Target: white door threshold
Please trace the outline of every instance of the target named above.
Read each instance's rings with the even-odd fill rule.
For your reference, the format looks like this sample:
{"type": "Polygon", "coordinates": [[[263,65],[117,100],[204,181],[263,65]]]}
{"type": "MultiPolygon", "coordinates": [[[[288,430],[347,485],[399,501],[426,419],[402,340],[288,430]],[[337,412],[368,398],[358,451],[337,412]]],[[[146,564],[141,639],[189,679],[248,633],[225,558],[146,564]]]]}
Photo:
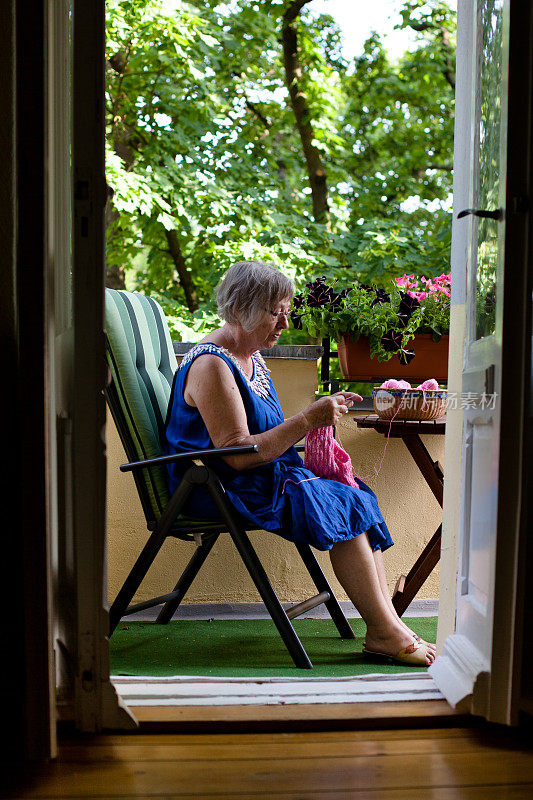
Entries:
{"type": "Polygon", "coordinates": [[[272,705],[404,701],[439,700],[444,699],[428,672],[413,672],[390,675],[372,674],[363,676],[339,678],[225,678],[178,676],[157,678],[138,676],[111,676],[112,681],[122,699],[130,706],[190,706],[213,705],[272,705]]]}

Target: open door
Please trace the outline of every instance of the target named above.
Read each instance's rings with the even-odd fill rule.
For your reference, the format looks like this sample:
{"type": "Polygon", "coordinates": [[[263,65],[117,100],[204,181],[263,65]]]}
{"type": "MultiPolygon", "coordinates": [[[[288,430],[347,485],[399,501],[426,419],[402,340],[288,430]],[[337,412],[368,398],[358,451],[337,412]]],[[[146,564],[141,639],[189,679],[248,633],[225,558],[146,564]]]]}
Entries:
{"type": "Polygon", "coordinates": [[[73,519],[76,584],[75,612],[77,640],[76,661],[77,667],[74,691],[74,719],[79,730],[96,731],[107,728],[135,728],[137,723],[117,694],[110,680],[107,599],[104,594],[106,539],[106,521],[105,402],[103,390],[107,379],[104,333],[105,231],[104,221],[106,198],[104,141],[105,135],[105,0],[71,0],[73,9],[72,46],[73,73],[72,88],[73,177],[73,288],[74,346],[72,416],[73,420],[73,519]]]}
{"type": "Polygon", "coordinates": [[[463,410],[461,504],[459,539],[455,633],[446,639],[442,654],[429,671],[451,705],[483,716],[489,720],[509,724],[516,722],[518,711],[522,592],[521,557],[525,538],[522,489],[525,478],[524,438],[527,416],[529,329],[528,231],[530,226],[531,116],[531,5],[510,0],[458,0],[458,104],[455,163],[468,173],[468,192],[454,198],[455,260],[452,280],[465,287],[465,336],[461,394],[463,410]]]}

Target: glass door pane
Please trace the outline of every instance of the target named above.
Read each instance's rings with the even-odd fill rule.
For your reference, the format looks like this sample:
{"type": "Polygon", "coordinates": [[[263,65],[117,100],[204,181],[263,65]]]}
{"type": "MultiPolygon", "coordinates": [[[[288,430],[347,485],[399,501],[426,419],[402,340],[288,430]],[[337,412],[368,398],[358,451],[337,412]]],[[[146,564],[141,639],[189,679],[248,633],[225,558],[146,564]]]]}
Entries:
{"type": "MultiPolygon", "coordinates": [[[[480,65],[478,141],[479,145],[479,177],[476,205],[478,209],[497,210],[502,204],[500,200],[501,157],[502,44],[503,12],[503,0],[479,0],[479,29],[480,44],[478,53],[480,65]]],[[[498,220],[477,217],[476,313],[475,322],[475,340],[489,336],[495,332],[496,308],[496,282],[499,242],[503,238],[498,236],[498,220]]]]}

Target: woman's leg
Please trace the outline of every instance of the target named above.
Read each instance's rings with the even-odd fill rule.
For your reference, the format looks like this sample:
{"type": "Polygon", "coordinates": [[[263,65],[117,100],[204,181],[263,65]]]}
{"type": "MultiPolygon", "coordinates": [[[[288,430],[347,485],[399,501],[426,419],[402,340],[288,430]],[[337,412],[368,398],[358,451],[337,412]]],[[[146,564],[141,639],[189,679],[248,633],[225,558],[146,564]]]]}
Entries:
{"type": "MultiPolygon", "coordinates": [[[[381,550],[373,551],[373,555],[380,584],[383,595],[391,611],[403,626],[405,630],[414,635],[417,636],[405,623],[398,614],[393,604],[389,593],[384,564],[383,559],[383,555],[381,550]]],[[[426,642],[433,651],[436,652],[436,647],[434,644],[426,642]]]]}
{"type": "MultiPolygon", "coordinates": [[[[377,567],[367,534],[363,533],[350,540],[336,543],[330,551],[332,565],[337,578],[360,613],[367,626],[366,641],[366,648],[393,655],[412,644],[415,639],[391,609],[383,594],[377,567]]],[[[427,663],[433,662],[433,654],[429,651],[426,656],[427,663]]]]}

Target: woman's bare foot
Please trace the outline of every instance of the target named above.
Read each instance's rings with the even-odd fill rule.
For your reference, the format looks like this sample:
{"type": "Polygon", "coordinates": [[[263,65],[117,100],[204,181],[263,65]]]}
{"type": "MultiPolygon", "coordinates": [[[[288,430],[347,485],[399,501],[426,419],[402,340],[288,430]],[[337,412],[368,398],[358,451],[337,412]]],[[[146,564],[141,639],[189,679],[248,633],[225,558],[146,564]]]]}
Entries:
{"type": "Polygon", "coordinates": [[[416,641],[420,642],[427,646],[435,655],[436,649],[435,644],[426,642],[413,631],[407,625],[399,615],[394,606],[389,591],[383,561],[383,557],[381,551],[374,551],[373,555],[383,597],[396,621],[401,625],[408,634],[414,637],[416,641]]]}
{"type": "MultiPolygon", "coordinates": [[[[417,641],[427,646],[434,656],[436,655],[436,644],[427,641],[423,639],[415,632],[399,617],[394,609],[393,609],[396,619],[406,632],[406,633],[417,641]]],[[[366,639],[364,644],[366,647],[366,639]]]]}
{"type": "Polygon", "coordinates": [[[436,652],[436,644],[427,641],[423,639],[405,624],[401,618],[400,619],[403,626],[408,633],[415,638],[415,640],[424,644],[435,654],[436,652]]]}
{"type": "Polygon", "coordinates": [[[436,654],[436,644],[431,642],[428,642],[416,634],[414,634],[416,640],[422,643],[428,647],[433,653],[435,656],[436,654]]]}
{"type": "Polygon", "coordinates": [[[424,647],[424,660],[428,665],[432,664],[435,658],[435,653],[428,643],[423,642],[409,629],[403,624],[397,623],[387,629],[373,629],[368,626],[364,646],[366,651],[386,655],[394,658],[402,651],[415,645],[415,649],[421,646],[424,647]]]}

